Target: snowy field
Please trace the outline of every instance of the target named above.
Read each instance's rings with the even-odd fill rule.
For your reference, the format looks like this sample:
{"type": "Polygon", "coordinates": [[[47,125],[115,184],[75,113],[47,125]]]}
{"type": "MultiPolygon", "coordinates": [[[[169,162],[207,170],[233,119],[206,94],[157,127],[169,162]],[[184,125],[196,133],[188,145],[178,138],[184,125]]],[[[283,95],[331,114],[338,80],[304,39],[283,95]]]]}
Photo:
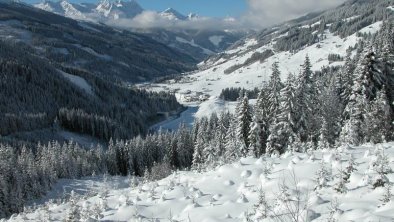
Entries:
{"type": "Polygon", "coordinates": [[[152,126],[151,129],[156,130],[170,130],[170,131],[178,129],[181,124],[185,124],[187,127],[191,128],[193,125],[195,117],[196,111],[197,113],[198,107],[196,106],[190,106],[178,116],[173,117],[175,118],[170,118],[167,120],[161,122],[152,126]]]}
{"type": "Polygon", "coordinates": [[[85,221],[150,221],[193,221],[197,222],[230,221],[258,221],[291,221],[290,214],[302,221],[394,221],[394,206],[393,199],[384,204],[384,197],[388,190],[380,186],[374,189],[372,185],[378,177],[391,184],[394,182],[394,175],[391,171],[383,177],[378,176],[379,169],[383,167],[387,170],[394,167],[394,142],[375,145],[368,144],[358,147],[343,147],[333,150],[312,151],[308,153],[286,153],[280,157],[245,158],[232,164],[217,166],[206,172],[178,172],[160,181],[142,183],[126,177],[90,178],[83,180],[64,180],[43,200],[54,199],[61,195],[65,197],[63,189],[68,193],[74,188],[75,194],[69,197],[70,201],[48,201],[46,205],[38,205],[37,209],[31,212],[13,216],[9,221],[44,221],[48,219],[55,221],[62,221],[67,218],[80,218],[85,221]],[[349,172],[349,164],[354,167],[343,187],[339,186],[344,171],[349,172]],[[256,206],[262,193],[260,189],[265,192],[266,204],[256,206]],[[268,214],[267,219],[257,219],[265,209],[268,214]],[[336,191],[340,187],[343,193],[336,191]]]}

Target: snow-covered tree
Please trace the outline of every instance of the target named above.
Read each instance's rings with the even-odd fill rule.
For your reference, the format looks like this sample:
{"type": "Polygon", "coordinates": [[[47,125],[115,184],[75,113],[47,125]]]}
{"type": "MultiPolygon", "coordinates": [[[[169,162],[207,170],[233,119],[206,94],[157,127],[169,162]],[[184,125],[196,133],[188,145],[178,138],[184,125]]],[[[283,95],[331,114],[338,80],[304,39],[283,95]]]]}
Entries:
{"type": "Polygon", "coordinates": [[[259,189],[259,198],[257,203],[253,206],[254,208],[254,220],[259,221],[260,221],[268,217],[271,210],[272,210],[270,205],[269,204],[267,198],[266,200],[266,195],[264,191],[261,189],[259,189]]]}
{"type": "Polygon", "coordinates": [[[306,142],[310,135],[311,137],[315,130],[311,127],[315,124],[315,113],[318,106],[316,99],[317,93],[313,73],[311,69],[312,65],[308,56],[306,56],[304,64],[302,65],[302,69],[300,75],[299,75],[296,98],[296,114],[297,114],[295,126],[296,130],[299,135],[302,142],[306,142]]]}
{"type": "Polygon", "coordinates": [[[226,149],[224,155],[224,159],[227,163],[228,162],[236,160],[241,157],[240,149],[239,148],[241,145],[237,137],[236,128],[236,121],[231,121],[230,125],[227,131],[226,140],[226,146],[225,144],[226,149]]]}
{"type": "Polygon", "coordinates": [[[268,108],[270,116],[270,117],[271,122],[276,115],[280,105],[280,92],[284,86],[283,85],[280,78],[281,72],[280,74],[279,68],[279,64],[278,62],[274,62],[272,66],[272,75],[271,73],[270,79],[268,83],[268,96],[267,94],[268,99],[268,103],[269,107],[268,108]]]}
{"type": "Polygon", "coordinates": [[[382,89],[384,90],[378,91],[377,96],[371,103],[369,107],[365,116],[364,126],[365,132],[366,140],[375,143],[380,143],[392,138],[392,130],[391,132],[392,126],[391,121],[392,115],[391,106],[390,106],[385,92],[385,88],[382,89]]]}
{"type": "Polygon", "coordinates": [[[268,87],[263,87],[260,92],[257,98],[256,104],[254,108],[253,119],[251,130],[253,129],[254,134],[251,139],[250,143],[253,144],[253,148],[257,150],[258,156],[266,153],[266,147],[267,141],[269,134],[269,129],[271,120],[271,116],[269,103],[268,96],[268,87]],[[257,125],[254,124],[259,124],[257,125]]]}
{"type": "Polygon", "coordinates": [[[247,157],[249,144],[248,138],[250,130],[250,126],[252,119],[251,114],[251,110],[249,104],[249,100],[247,96],[246,95],[241,99],[239,100],[237,117],[237,137],[240,143],[240,152],[243,157],[247,157]]]}
{"type": "Polygon", "coordinates": [[[294,132],[295,122],[295,99],[293,83],[293,79],[290,74],[286,82],[285,87],[281,91],[280,98],[280,103],[279,110],[273,122],[270,127],[270,134],[267,141],[267,153],[284,153],[289,145],[289,141],[294,141],[296,136],[294,132]]]}

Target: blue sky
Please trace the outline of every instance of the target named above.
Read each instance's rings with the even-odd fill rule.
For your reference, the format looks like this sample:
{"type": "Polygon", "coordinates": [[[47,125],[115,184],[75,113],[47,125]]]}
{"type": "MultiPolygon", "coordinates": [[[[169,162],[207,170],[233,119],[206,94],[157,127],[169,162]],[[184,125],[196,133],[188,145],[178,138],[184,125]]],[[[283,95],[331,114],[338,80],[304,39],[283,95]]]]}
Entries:
{"type": "Polygon", "coordinates": [[[224,17],[228,16],[237,17],[246,11],[247,5],[245,0],[137,0],[142,7],[146,9],[150,9],[158,11],[166,10],[164,9],[171,7],[175,9],[183,14],[188,14],[189,12],[193,12],[204,16],[217,17],[224,17]]]}

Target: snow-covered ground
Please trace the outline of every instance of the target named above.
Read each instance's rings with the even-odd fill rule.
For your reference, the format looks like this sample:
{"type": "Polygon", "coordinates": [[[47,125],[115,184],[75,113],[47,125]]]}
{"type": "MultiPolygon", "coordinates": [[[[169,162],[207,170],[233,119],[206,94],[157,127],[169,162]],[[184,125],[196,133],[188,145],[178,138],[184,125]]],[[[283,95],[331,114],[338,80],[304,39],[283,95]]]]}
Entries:
{"type": "MultiPolygon", "coordinates": [[[[201,111],[197,111],[197,116],[208,115],[212,112],[205,112],[207,106],[211,110],[227,110],[225,101],[218,101],[218,97],[224,88],[233,87],[239,87],[248,89],[252,89],[256,87],[261,88],[264,82],[268,81],[271,73],[271,67],[274,62],[278,62],[282,80],[285,80],[289,73],[298,74],[307,54],[310,58],[313,70],[319,70],[325,66],[330,66],[343,65],[344,62],[329,62],[327,57],[331,54],[338,54],[342,56],[346,56],[346,50],[350,47],[354,47],[360,39],[356,33],[345,38],[341,38],[333,34],[326,30],[326,39],[318,43],[304,48],[296,53],[284,52],[275,52],[274,45],[276,40],[274,39],[268,44],[262,46],[254,50],[247,50],[259,43],[254,39],[247,39],[244,44],[236,48],[227,51],[223,53],[233,57],[226,59],[220,59],[214,63],[214,65],[209,68],[184,76],[184,81],[177,82],[172,82],[161,84],[157,84],[149,90],[158,91],[166,90],[169,91],[177,91],[179,102],[187,105],[187,101],[182,100],[182,92],[186,90],[192,94],[203,93],[210,97],[214,97],[200,104],[201,111]],[[232,66],[242,64],[256,52],[262,53],[267,50],[273,50],[275,54],[263,62],[256,62],[241,68],[229,74],[225,74],[224,71],[232,66]]],[[[382,23],[379,21],[360,30],[359,33],[374,33],[378,31],[382,23]]]]}
{"type": "Polygon", "coordinates": [[[196,111],[197,113],[198,107],[196,106],[189,106],[188,108],[177,116],[173,117],[161,122],[156,124],[151,127],[151,129],[156,130],[160,130],[158,129],[165,130],[171,130],[169,131],[175,130],[179,128],[181,124],[185,124],[186,126],[191,128],[194,122],[196,111]]]}
{"type": "Polygon", "coordinates": [[[67,73],[64,72],[59,70],[60,73],[67,79],[75,85],[86,92],[88,94],[92,96],[94,96],[94,93],[91,86],[84,78],[74,75],[67,73]]]}
{"type": "MultiPolygon", "coordinates": [[[[244,221],[246,212],[253,213],[254,206],[258,201],[261,188],[265,192],[271,218],[264,220],[256,220],[251,216],[252,221],[292,221],[287,219],[281,220],[277,217],[286,213],[298,213],[301,217],[300,221],[326,221],[330,218],[339,221],[394,221],[394,204],[393,200],[383,205],[382,201],[385,191],[381,186],[373,190],[372,184],[375,180],[377,175],[373,165],[381,154],[387,155],[390,168],[394,168],[394,142],[376,145],[368,144],[357,147],[348,146],[332,150],[320,150],[307,153],[287,153],[279,157],[245,158],[230,164],[218,166],[206,172],[178,172],[162,180],[155,182],[141,183],[133,188],[128,187],[128,177],[110,177],[106,179],[88,178],[84,180],[69,180],[60,182],[44,201],[50,197],[56,199],[56,195],[63,195],[63,190],[69,191],[74,189],[76,194],[73,199],[76,204],[70,209],[71,202],[48,202],[47,206],[40,205],[32,212],[14,216],[8,221],[43,221],[45,217],[55,221],[61,221],[67,217],[73,209],[80,213],[83,218],[98,216],[101,221],[193,221],[200,222],[223,221],[244,221]],[[356,170],[350,174],[345,193],[339,193],[334,190],[338,181],[337,175],[348,166],[350,158],[354,158],[356,170]],[[318,183],[316,174],[323,166],[326,170],[328,182],[318,190],[314,189],[318,183]],[[294,210],[291,206],[299,206],[298,210],[294,210]],[[292,210],[287,210],[289,205],[292,210]]],[[[390,173],[386,175],[390,183],[394,183],[394,174],[390,173]]]]}

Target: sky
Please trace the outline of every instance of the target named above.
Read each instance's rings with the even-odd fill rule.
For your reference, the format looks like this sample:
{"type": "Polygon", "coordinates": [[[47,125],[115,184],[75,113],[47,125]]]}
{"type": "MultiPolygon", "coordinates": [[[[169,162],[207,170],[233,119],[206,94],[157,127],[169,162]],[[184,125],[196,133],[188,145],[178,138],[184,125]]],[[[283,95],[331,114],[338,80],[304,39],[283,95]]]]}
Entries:
{"type": "Polygon", "coordinates": [[[187,14],[191,12],[196,13],[203,16],[216,17],[225,17],[229,16],[234,17],[238,17],[242,15],[247,9],[247,4],[245,0],[137,0],[138,3],[144,8],[158,11],[162,11],[168,8],[174,8],[183,14],[187,14]]]}
{"type": "MultiPolygon", "coordinates": [[[[193,27],[197,28],[226,29],[260,29],[302,16],[310,12],[320,11],[337,6],[346,0],[136,0],[146,11],[134,18],[121,21],[116,21],[116,25],[143,28],[161,27],[188,28],[193,27]],[[162,11],[170,7],[185,15],[191,12],[196,13],[203,18],[198,21],[183,21],[169,22],[160,17],[157,12],[162,11]]],[[[75,3],[86,2],[98,2],[98,0],[67,0],[75,3]]],[[[27,1],[41,1],[39,0],[24,0],[27,1]]]]}

